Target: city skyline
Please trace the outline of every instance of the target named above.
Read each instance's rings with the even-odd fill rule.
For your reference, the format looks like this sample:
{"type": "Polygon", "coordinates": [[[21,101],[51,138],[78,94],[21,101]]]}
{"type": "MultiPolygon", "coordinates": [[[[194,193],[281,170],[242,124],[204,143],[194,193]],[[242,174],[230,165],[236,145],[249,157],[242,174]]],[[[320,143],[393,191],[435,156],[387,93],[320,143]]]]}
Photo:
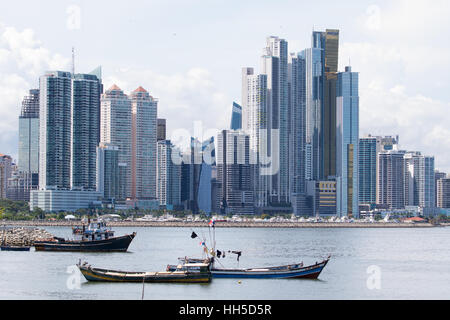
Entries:
{"type": "MultiPolygon", "coordinates": [[[[99,64],[104,66],[104,84],[106,89],[115,83],[125,91],[130,92],[141,84],[161,100],[159,116],[171,120],[168,126],[168,133],[179,127],[191,130],[193,121],[199,120],[216,129],[226,128],[230,121],[229,105],[234,101],[240,102],[240,75],[242,66],[254,65],[254,52],[261,49],[265,38],[273,34],[289,41],[289,52],[299,51],[309,46],[311,29],[337,28],[341,31],[339,71],[351,60],[352,68],[361,73],[361,135],[401,135],[404,149],[422,151],[436,156],[436,169],[450,172],[449,151],[439,146],[450,138],[450,134],[445,125],[449,116],[444,111],[448,106],[449,97],[445,75],[450,67],[445,59],[449,48],[438,40],[436,30],[445,33],[448,28],[444,18],[450,10],[449,3],[438,1],[428,5],[421,1],[389,3],[385,1],[363,2],[342,9],[335,4],[327,4],[329,11],[336,10],[336,15],[331,18],[329,13],[319,14],[324,7],[323,2],[308,8],[310,14],[301,13],[302,3],[286,2],[277,9],[271,4],[258,4],[260,9],[250,15],[267,21],[264,26],[257,22],[244,28],[245,34],[237,40],[224,24],[233,6],[225,6],[218,3],[205,6],[202,13],[211,13],[212,17],[199,20],[190,36],[181,27],[188,23],[184,18],[180,22],[156,20],[162,25],[160,34],[150,33],[154,38],[141,42],[142,52],[134,54],[117,54],[113,48],[123,52],[114,41],[108,41],[113,34],[130,34],[130,40],[142,35],[142,27],[153,24],[139,15],[120,26],[123,30],[118,30],[106,19],[104,25],[90,36],[93,13],[107,18],[117,13],[121,6],[109,9],[108,13],[98,11],[104,3],[88,4],[75,1],[74,3],[65,2],[49,7],[49,14],[53,13],[57,18],[54,23],[61,24],[60,30],[49,31],[47,22],[41,25],[30,15],[28,20],[13,18],[19,15],[28,17],[36,4],[31,2],[19,11],[16,4],[1,4],[2,12],[9,12],[8,16],[0,16],[0,74],[4,79],[0,84],[2,137],[0,141],[1,151],[17,159],[16,143],[17,139],[17,113],[23,96],[32,88],[37,88],[35,77],[49,70],[71,70],[71,47],[76,46],[76,70],[89,70],[99,64]],[[287,6],[300,9],[301,23],[285,10],[286,18],[267,20],[270,10],[277,12],[287,6]],[[81,26],[69,23],[71,5],[81,8],[81,26]],[[99,31],[103,31],[105,49],[97,50],[94,42],[99,31]],[[420,30],[429,36],[415,39],[413,51],[410,46],[414,31],[420,30]],[[402,9],[413,23],[398,17],[402,9]],[[178,116],[188,108],[192,108],[192,115],[178,116]],[[198,42],[203,37],[214,42],[206,44],[198,42]],[[159,63],[164,55],[168,56],[167,63],[159,63]],[[430,71],[433,75],[432,81],[425,81],[430,71]],[[210,23],[209,31],[199,29],[210,23]],[[181,54],[182,59],[172,59],[181,54]]],[[[141,4],[161,13],[168,9],[167,5],[159,3],[141,4]]],[[[236,4],[234,8],[248,12],[251,4],[236,4]]],[[[189,9],[187,5],[180,4],[181,9],[189,9]]]]}

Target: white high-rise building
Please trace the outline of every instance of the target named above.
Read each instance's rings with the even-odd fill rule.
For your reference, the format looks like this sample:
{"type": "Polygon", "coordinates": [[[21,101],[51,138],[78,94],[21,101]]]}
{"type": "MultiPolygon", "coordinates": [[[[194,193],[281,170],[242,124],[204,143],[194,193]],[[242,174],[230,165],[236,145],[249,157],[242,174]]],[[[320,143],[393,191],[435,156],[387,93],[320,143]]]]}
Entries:
{"type": "Polygon", "coordinates": [[[173,207],[181,204],[181,163],[177,163],[173,161],[173,157],[176,157],[181,160],[181,154],[179,150],[175,148],[169,140],[162,140],[158,142],[157,182],[157,194],[160,205],[173,209],[173,207]]]}
{"type": "Polygon", "coordinates": [[[132,187],[131,194],[133,199],[156,199],[157,195],[156,189],[157,147],[157,111],[158,101],[151,96],[144,88],[140,87],[131,93],[132,107],[132,187]]]}
{"type": "Polygon", "coordinates": [[[250,136],[250,152],[253,173],[253,184],[255,192],[255,206],[259,208],[267,206],[269,201],[268,196],[270,190],[272,174],[268,174],[267,169],[271,164],[271,160],[268,156],[269,137],[268,124],[267,97],[267,75],[257,75],[253,74],[253,69],[249,68],[244,68],[243,73],[243,91],[242,95],[243,103],[243,131],[250,136]]]}
{"type": "Polygon", "coordinates": [[[131,186],[132,136],[132,114],[131,101],[118,86],[114,85],[102,95],[101,102],[101,143],[117,146],[119,150],[119,166],[120,170],[119,195],[120,199],[125,199],[131,197],[131,186]]]}
{"type": "Polygon", "coordinates": [[[271,201],[275,203],[290,204],[289,173],[289,115],[288,92],[288,45],[286,41],[277,37],[272,36],[267,38],[266,48],[264,48],[262,59],[262,69],[261,73],[267,75],[267,83],[268,119],[269,137],[272,136],[271,130],[277,130],[279,135],[277,140],[269,142],[269,152],[278,149],[279,153],[278,157],[279,167],[278,173],[272,176],[271,201]],[[277,148],[271,144],[279,144],[277,148]]]}
{"type": "Polygon", "coordinates": [[[404,155],[404,166],[405,172],[404,174],[405,184],[404,188],[405,192],[405,206],[418,206],[424,208],[432,208],[436,207],[435,184],[435,176],[434,157],[426,156],[423,155],[419,152],[409,152],[404,155]]]}

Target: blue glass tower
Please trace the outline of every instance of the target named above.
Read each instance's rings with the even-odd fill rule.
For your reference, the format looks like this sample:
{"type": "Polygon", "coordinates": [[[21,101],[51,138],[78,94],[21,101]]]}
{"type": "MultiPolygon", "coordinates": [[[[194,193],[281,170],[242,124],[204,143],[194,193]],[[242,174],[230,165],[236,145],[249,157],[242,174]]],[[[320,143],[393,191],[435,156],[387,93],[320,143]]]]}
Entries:
{"type": "Polygon", "coordinates": [[[337,93],[336,112],[337,118],[336,125],[337,129],[336,134],[336,142],[337,150],[336,154],[338,189],[337,211],[339,216],[351,216],[357,218],[359,217],[359,179],[358,162],[359,151],[359,74],[351,71],[351,67],[346,67],[345,72],[338,73],[337,84],[337,93]]]}
{"type": "Polygon", "coordinates": [[[359,202],[366,204],[375,204],[376,202],[377,159],[377,137],[366,137],[360,139],[359,150],[359,202]]]}
{"type": "Polygon", "coordinates": [[[242,129],[242,106],[234,102],[233,105],[232,113],[231,126],[231,130],[238,130],[242,129]]]}

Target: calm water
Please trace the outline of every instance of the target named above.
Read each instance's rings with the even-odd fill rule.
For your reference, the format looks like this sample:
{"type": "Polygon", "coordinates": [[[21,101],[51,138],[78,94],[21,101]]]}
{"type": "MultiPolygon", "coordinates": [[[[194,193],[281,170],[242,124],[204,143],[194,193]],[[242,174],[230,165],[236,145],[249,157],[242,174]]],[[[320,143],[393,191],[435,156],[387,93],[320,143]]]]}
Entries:
{"type": "MultiPolygon", "coordinates": [[[[169,300],[190,299],[238,300],[243,299],[281,300],[316,299],[450,299],[450,228],[425,229],[216,229],[217,250],[243,250],[239,267],[259,267],[295,263],[303,260],[305,264],[314,263],[332,253],[333,258],[318,280],[243,280],[241,284],[235,279],[213,279],[212,284],[145,284],[145,298],[169,300]],[[379,266],[381,289],[370,290],[366,283],[370,276],[366,270],[371,266],[379,266]]],[[[88,283],[82,278],[80,289],[71,291],[66,284],[70,276],[66,269],[82,259],[97,267],[133,271],[162,271],[168,263],[175,264],[178,257],[187,256],[201,257],[200,239],[190,239],[192,230],[180,228],[115,228],[116,236],[137,231],[137,236],[130,246],[128,253],[62,253],[32,252],[0,252],[0,299],[141,299],[143,284],[88,283]]],[[[238,267],[236,257],[230,254],[220,261],[225,267],[238,267]]],[[[46,228],[56,236],[71,237],[69,228],[46,228]]],[[[209,237],[208,228],[194,230],[197,234],[209,237]]]]}

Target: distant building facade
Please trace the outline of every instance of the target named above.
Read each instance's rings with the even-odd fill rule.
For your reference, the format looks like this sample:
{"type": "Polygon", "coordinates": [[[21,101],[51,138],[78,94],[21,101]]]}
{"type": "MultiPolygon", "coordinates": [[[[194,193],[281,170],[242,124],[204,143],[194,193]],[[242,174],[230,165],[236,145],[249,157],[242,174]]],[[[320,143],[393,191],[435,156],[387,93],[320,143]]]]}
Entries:
{"type": "Polygon", "coordinates": [[[118,157],[120,174],[118,199],[124,200],[131,197],[131,181],[132,141],[132,121],[131,100],[118,86],[114,85],[102,95],[101,102],[101,143],[106,144],[110,144],[118,147],[119,151],[118,157]]]}
{"type": "Polygon", "coordinates": [[[133,199],[156,199],[157,195],[156,184],[157,156],[157,113],[158,101],[151,96],[144,88],[140,87],[131,94],[132,106],[132,190],[131,195],[133,199]]]}

